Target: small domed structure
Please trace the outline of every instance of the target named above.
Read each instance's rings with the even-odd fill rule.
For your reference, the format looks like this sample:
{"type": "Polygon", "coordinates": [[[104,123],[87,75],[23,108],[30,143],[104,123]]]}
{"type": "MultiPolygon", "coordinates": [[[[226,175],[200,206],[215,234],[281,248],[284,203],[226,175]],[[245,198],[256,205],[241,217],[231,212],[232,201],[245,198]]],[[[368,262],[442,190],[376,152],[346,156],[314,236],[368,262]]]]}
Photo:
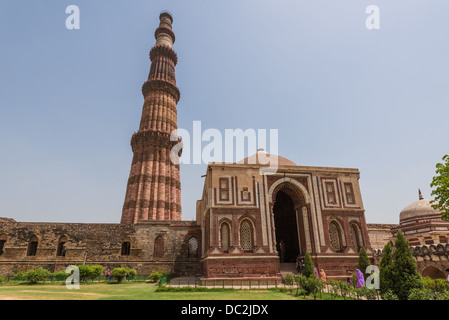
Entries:
{"type": "Polygon", "coordinates": [[[260,148],[256,153],[244,159],[237,162],[237,164],[248,164],[267,165],[274,162],[273,161],[274,157],[278,158],[277,159],[277,165],[282,166],[295,166],[297,165],[293,162],[281,156],[269,154],[262,148],[260,148]]]}
{"type": "Polygon", "coordinates": [[[400,224],[408,223],[413,222],[420,220],[441,219],[440,212],[434,209],[431,205],[430,200],[424,199],[420,190],[419,192],[419,200],[411,204],[403,209],[400,213],[400,224]]]}

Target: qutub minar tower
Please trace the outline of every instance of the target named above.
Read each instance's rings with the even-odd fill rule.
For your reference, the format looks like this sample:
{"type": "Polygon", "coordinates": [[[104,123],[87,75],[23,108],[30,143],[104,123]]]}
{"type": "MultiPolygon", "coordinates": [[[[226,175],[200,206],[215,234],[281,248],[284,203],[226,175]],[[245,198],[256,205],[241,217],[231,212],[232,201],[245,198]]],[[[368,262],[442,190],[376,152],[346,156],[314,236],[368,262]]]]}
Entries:
{"type": "Polygon", "coordinates": [[[132,137],[131,142],[133,157],[121,219],[121,224],[134,224],[139,221],[160,220],[181,220],[181,205],[180,172],[179,165],[172,162],[170,156],[171,149],[179,142],[176,138],[172,142],[170,138],[172,132],[177,129],[177,103],[180,98],[180,92],[176,85],[175,68],[177,61],[177,55],[173,49],[173,45],[175,41],[175,35],[172,29],[173,18],[168,12],[161,12],[160,17],[160,23],[155,32],[156,43],[150,52],[151,65],[148,79],[142,87],[144,102],[139,130],[132,137]]]}

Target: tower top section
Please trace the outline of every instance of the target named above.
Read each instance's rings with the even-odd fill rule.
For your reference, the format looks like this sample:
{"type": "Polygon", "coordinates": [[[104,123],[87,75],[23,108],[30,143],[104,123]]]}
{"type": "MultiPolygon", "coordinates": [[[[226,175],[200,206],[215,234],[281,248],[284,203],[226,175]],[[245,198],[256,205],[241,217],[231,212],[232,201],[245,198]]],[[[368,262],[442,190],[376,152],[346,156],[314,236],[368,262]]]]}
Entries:
{"type": "Polygon", "coordinates": [[[172,29],[173,18],[171,14],[167,11],[162,11],[164,12],[161,12],[159,17],[160,21],[159,27],[155,30],[156,45],[162,45],[167,46],[170,48],[172,48],[175,41],[175,35],[172,29]]]}

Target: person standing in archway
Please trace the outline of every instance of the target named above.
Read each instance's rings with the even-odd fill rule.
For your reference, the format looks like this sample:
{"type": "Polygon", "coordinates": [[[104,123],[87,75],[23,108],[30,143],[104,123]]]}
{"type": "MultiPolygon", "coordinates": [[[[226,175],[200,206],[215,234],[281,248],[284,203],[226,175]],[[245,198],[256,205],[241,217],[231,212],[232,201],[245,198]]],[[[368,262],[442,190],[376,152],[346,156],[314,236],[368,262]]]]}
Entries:
{"type": "Polygon", "coordinates": [[[302,272],[302,263],[299,257],[299,254],[296,258],[296,268],[298,273],[301,274],[302,272]]]}
{"type": "Polygon", "coordinates": [[[284,241],[285,240],[281,239],[280,243],[279,247],[280,245],[280,262],[282,263],[284,262],[285,254],[285,246],[284,241]]]}

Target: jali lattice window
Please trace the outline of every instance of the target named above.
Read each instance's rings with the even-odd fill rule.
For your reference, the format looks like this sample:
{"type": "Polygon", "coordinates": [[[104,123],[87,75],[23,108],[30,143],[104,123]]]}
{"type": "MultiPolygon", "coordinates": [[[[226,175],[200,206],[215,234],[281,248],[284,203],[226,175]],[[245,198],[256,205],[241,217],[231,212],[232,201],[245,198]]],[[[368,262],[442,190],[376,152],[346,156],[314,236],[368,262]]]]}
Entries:
{"type": "Polygon", "coordinates": [[[154,242],[154,250],[153,257],[156,258],[162,258],[164,255],[164,240],[162,236],[157,236],[154,242]]]}
{"type": "Polygon", "coordinates": [[[252,229],[250,223],[247,221],[243,221],[241,225],[240,232],[241,241],[241,245],[244,251],[252,251],[253,247],[252,234],[252,229]]]}
{"type": "Polygon", "coordinates": [[[197,257],[198,253],[198,242],[196,238],[195,237],[191,237],[189,240],[188,245],[188,257],[197,257]]]}
{"type": "Polygon", "coordinates": [[[335,222],[331,222],[329,226],[329,230],[331,245],[334,251],[339,251],[341,250],[340,235],[339,228],[335,222]]]}

